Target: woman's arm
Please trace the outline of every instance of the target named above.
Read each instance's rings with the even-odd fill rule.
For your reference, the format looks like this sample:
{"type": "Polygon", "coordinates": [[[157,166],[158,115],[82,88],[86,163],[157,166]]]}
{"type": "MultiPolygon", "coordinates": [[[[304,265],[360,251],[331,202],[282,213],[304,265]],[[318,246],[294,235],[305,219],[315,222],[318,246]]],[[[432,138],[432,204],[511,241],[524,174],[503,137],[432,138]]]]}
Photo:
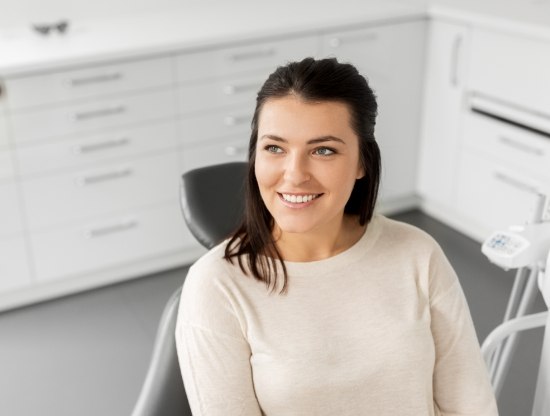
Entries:
{"type": "Polygon", "coordinates": [[[228,295],[227,290],[222,283],[206,274],[203,268],[192,268],[189,272],[183,287],[176,329],[176,342],[179,361],[188,400],[194,416],[258,416],[262,414],[255,395],[250,361],[251,351],[228,295]]]}
{"type": "Polygon", "coordinates": [[[431,263],[430,272],[430,293],[431,329],[433,337],[436,357],[433,378],[434,400],[442,415],[454,415],[498,416],[498,412],[494,395],[489,379],[487,369],[482,356],[467,302],[456,274],[438,246],[431,263]]]}

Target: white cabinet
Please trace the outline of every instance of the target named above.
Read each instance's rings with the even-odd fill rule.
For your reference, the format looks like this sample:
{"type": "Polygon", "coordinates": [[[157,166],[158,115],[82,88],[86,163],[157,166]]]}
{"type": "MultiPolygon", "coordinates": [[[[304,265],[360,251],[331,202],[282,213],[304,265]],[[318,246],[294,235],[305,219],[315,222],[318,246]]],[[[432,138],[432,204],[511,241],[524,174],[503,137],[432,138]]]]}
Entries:
{"type": "Polygon", "coordinates": [[[0,117],[0,127],[6,126],[0,145],[0,162],[4,162],[0,174],[0,245],[11,244],[12,260],[0,262],[0,269],[6,270],[0,281],[0,307],[32,301],[34,287],[38,297],[55,295],[54,291],[40,289],[54,280],[64,294],[63,281],[71,291],[79,288],[73,281],[85,281],[85,288],[105,283],[107,275],[113,281],[139,274],[139,265],[151,272],[150,261],[157,269],[178,266],[193,260],[197,254],[185,248],[194,247],[194,239],[187,231],[180,216],[178,198],[180,168],[177,133],[177,99],[172,57],[159,57],[127,62],[110,62],[89,67],[12,77],[4,81],[5,93],[5,118],[0,117]],[[1,177],[11,177],[10,181],[2,183],[1,177]]]}
{"type": "Polygon", "coordinates": [[[457,158],[460,140],[461,123],[466,83],[470,35],[468,27],[443,21],[431,20],[429,26],[426,68],[424,79],[424,106],[422,115],[421,140],[419,156],[418,191],[427,203],[440,205],[443,210],[454,205],[456,197],[456,182],[457,158]]]}
{"type": "Polygon", "coordinates": [[[484,240],[492,231],[531,220],[536,206],[537,192],[550,190],[550,102],[548,98],[550,91],[550,45],[545,42],[516,35],[439,21],[432,21],[430,27],[429,48],[426,75],[425,97],[418,188],[423,198],[424,208],[479,241],[484,240]]]}
{"type": "Polygon", "coordinates": [[[478,238],[482,239],[495,229],[532,220],[537,200],[537,192],[550,192],[550,98],[550,43],[538,40],[475,28],[472,32],[472,50],[470,76],[458,176],[457,208],[471,222],[478,238]]]}
{"type": "Polygon", "coordinates": [[[243,161],[247,159],[247,150],[250,137],[250,124],[254,110],[257,92],[270,73],[274,71],[278,65],[316,55],[319,41],[317,36],[306,36],[287,39],[252,43],[248,45],[216,49],[194,53],[183,54],[177,58],[177,69],[179,108],[180,118],[179,124],[180,132],[182,171],[207,165],[233,161],[243,161]]]}
{"type": "Polygon", "coordinates": [[[320,28],[292,36],[285,34],[233,45],[215,45],[192,51],[174,51],[169,55],[145,56],[127,61],[99,61],[92,65],[13,75],[1,80],[3,93],[0,98],[0,252],[9,256],[0,256],[0,309],[19,305],[189,263],[204,252],[186,228],[179,209],[179,179],[183,171],[206,165],[246,159],[257,91],[277,66],[309,56],[335,55],[354,64],[368,77],[379,98],[380,114],[376,131],[384,162],[382,199],[390,202],[413,197],[414,185],[424,38],[424,20],[416,18],[409,21],[334,32],[320,28]]]}
{"type": "Polygon", "coordinates": [[[361,29],[329,33],[323,36],[321,56],[335,56],[341,62],[349,62],[355,65],[366,78],[377,96],[378,114],[375,135],[382,153],[382,172],[380,197],[382,204],[390,206],[394,201],[403,201],[414,196],[416,181],[418,137],[419,128],[422,75],[424,66],[425,20],[368,27],[361,29]]]}

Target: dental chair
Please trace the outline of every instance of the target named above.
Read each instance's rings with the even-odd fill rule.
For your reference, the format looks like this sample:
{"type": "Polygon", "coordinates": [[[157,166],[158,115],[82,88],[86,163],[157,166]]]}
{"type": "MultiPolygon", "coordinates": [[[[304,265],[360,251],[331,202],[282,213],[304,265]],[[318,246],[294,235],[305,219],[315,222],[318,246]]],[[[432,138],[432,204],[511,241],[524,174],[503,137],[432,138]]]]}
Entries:
{"type": "MultiPolygon", "coordinates": [[[[234,162],[210,166],[189,171],[182,175],[180,194],[180,200],[183,216],[192,234],[205,248],[211,248],[223,240],[239,225],[244,207],[244,186],[247,169],[247,162],[234,162]]],[[[170,298],[166,305],[161,317],[154,344],[152,356],[145,380],[131,416],[192,416],[186,396],[177,358],[174,334],[181,291],[180,287],[170,298]]]]}

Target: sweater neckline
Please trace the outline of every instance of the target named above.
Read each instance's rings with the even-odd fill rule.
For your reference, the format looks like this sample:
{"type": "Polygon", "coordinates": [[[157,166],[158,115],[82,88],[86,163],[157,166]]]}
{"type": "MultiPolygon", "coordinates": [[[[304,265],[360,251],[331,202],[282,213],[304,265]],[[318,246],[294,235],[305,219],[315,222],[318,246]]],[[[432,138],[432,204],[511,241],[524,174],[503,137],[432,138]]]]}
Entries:
{"type": "Polygon", "coordinates": [[[358,241],[345,250],[333,256],[319,260],[307,262],[296,262],[284,261],[289,276],[316,276],[328,273],[336,269],[340,269],[355,262],[359,258],[364,255],[371,248],[378,237],[381,219],[379,215],[375,214],[367,226],[366,230],[358,241]]]}

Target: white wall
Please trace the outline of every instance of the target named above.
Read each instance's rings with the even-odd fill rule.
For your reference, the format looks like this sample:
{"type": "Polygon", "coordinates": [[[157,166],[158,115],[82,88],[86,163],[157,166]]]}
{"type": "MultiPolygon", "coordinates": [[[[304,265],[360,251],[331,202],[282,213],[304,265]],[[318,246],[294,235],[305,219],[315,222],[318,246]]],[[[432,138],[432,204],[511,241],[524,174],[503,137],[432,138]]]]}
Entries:
{"type": "Polygon", "coordinates": [[[211,0],[0,0],[0,28],[19,26],[30,26],[34,23],[49,23],[63,19],[76,20],[115,16],[119,16],[182,6],[189,3],[196,3],[200,1],[213,1],[211,0]]]}

